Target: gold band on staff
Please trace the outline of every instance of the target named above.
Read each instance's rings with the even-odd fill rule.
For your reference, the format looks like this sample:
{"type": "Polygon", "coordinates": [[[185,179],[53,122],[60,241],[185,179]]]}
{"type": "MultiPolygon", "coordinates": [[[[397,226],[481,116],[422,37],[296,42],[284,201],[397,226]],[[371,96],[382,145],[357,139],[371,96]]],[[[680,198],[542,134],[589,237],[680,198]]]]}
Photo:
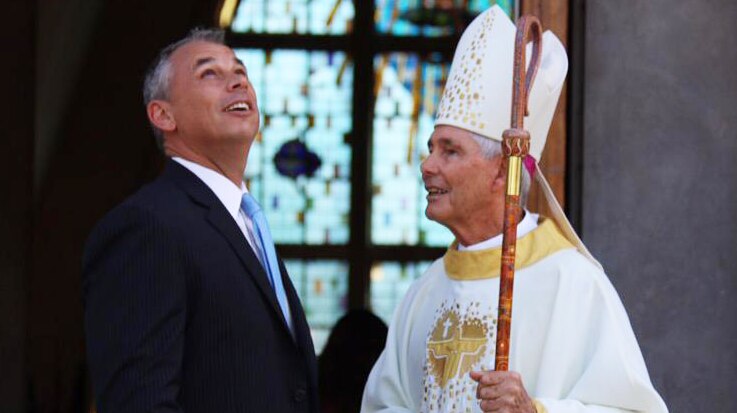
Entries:
{"type": "Polygon", "coordinates": [[[508,166],[506,186],[506,195],[519,196],[521,191],[521,174],[522,158],[518,156],[510,156],[508,159],[508,166]]]}

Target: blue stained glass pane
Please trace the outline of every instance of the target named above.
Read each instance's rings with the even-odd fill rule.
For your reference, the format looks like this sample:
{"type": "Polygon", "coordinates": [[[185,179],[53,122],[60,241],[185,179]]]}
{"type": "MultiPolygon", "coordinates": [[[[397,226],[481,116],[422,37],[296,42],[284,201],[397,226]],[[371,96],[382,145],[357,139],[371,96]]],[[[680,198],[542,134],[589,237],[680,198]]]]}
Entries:
{"type": "Polygon", "coordinates": [[[388,325],[390,323],[394,312],[414,280],[420,277],[432,262],[401,263],[395,262],[377,262],[372,267],[370,277],[370,303],[372,311],[385,321],[388,325]]]}
{"type": "MultiPolygon", "coordinates": [[[[443,28],[435,26],[427,26],[415,25],[407,19],[407,13],[412,10],[417,10],[423,7],[432,7],[442,1],[436,0],[376,0],[376,6],[375,21],[377,33],[398,36],[421,36],[434,37],[452,34],[452,28],[443,28]]],[[[467,2],[466,10],[475,15],[497,4],[510,16],[514,16],[514,0],[471,0],[467,2]]],[[[462,2],[458,0],[451,1],[458,6],[462,2]]]]}
{"type": "Polygon", "coordinates": [[[349,238],[350,183],[351,149],[347,139],[352,129],[351,117],[353,68],[345,54],[340,52],[315,52],[292,50],[277,50],[270,52],[262,50],[240,49],[235,52],[246,64],[249,77],[256,91],[261,115],[261,131],[249,154],[245,177],[249,189],[261,204],[267,216],[275,242],[285,244],[346,244],[349,238]],[[284,143],[298,138],[321,159],[321,165],[312,177],[301,176],[295,179],[279,174],[274,163],[274,156],[284,143]]]}
{"type": "Polygon", "coordinates": [[[434,127],[434,116],[450,64],[424,61],[414,54],[393,53],[376,57],[376,68],[380,86],[376,98],[373,132],[371,240],[375,244],[400,244],[434,246],[448,246],[453,238],[451,232],[440,225],[427,219],[424,213],[427,203],[419,167],[421,160],[428,155],[427,142],[434,127]]]}
{"type": "Polygon", "coordinates": [[[286,34],[339,35],[350,33],[354,15],[354,6],[352,0],[241,0],[231,26],[231,31],[247,33],[286,34]]]}
{"type": "Polygon", "coordinates": [[[346,313],[347,309],[348,275],[349,269],[347,263],[342,261],[322,260],[315,261],[297,260],[285,260],[285,265],[301,301],[311,332],[317,355],[321,352],[326,342],[330,332],[336,321],[346,313]]]}

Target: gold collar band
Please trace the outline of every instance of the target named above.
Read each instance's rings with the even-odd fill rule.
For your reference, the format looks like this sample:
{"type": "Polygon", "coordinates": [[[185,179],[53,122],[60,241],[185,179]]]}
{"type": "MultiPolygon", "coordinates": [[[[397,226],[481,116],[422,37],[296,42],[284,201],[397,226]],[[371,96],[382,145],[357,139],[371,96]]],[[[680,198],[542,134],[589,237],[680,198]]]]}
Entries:
{"type": "MultiPolygon", "coordinates": [[[[451,245],[443,258],[446,272],[450,279],[466,281],[486,279],[500,276],[501,254],[501,247],[477,251],[459,251],[456,240],[451,245]]],[[[543,219],[540,225],[534,230],[517,240],[515,267],[518,271],[525,268],[562,249],[575,248],[562,234],[556,226],[553,220],[543,219]]]]}

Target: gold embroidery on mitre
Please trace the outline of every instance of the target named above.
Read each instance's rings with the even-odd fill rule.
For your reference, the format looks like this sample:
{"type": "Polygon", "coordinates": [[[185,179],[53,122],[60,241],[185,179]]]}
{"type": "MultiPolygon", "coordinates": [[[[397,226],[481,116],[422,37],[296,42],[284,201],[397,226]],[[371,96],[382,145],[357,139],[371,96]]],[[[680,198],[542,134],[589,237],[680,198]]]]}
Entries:
{"type": "Polygon", "coordinates": [[[458,54],[454,56],[450,73],[446,81],[437,111],[435,124],[446,124],[471,130],[479,133],[486,128],[486,123],[478,121],[486,116],[487,99],[482,80],[487,51],[490,47],[491,37],[485,37],[492,32],[497,11],[503,13],[498,9],[492,9],[484,14],[483,18],[477,21],[465,31],[459,44],[458,54]]]}
{"type": "Polygon", "coordinates": [[[473,365],[480,361],[486,350],[488,328],[481,319],[474,317],[461,318],[455,309],[450,308],[444,311],[437,321],[430,335],[427,345],[427,358],[431,373],[442,388],[453,378],[461,376],[470,372],[473,365]]]}

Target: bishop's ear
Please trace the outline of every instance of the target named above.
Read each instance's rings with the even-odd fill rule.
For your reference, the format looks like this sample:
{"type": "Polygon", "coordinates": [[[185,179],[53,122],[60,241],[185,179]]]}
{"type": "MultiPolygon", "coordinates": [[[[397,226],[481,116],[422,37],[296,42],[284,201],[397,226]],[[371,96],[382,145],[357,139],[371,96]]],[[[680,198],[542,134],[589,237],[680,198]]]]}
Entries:
{"type": "Polygon", "coordinates": [[[160,100],[153,100],[147,104],[147,114],[150,121],[157,128],[165,132],[173,132],[176,128],[176,123],[172,114],[171,107],[168,102],[160,100]]]}
{"type": "Polygon", "coordinates": [[[507,161],[502,155],[496,157],[490,161],[491,165],[490,164],[492,180],[491,182],[492,188],[492,192],[506,192],[507,161]]]}

